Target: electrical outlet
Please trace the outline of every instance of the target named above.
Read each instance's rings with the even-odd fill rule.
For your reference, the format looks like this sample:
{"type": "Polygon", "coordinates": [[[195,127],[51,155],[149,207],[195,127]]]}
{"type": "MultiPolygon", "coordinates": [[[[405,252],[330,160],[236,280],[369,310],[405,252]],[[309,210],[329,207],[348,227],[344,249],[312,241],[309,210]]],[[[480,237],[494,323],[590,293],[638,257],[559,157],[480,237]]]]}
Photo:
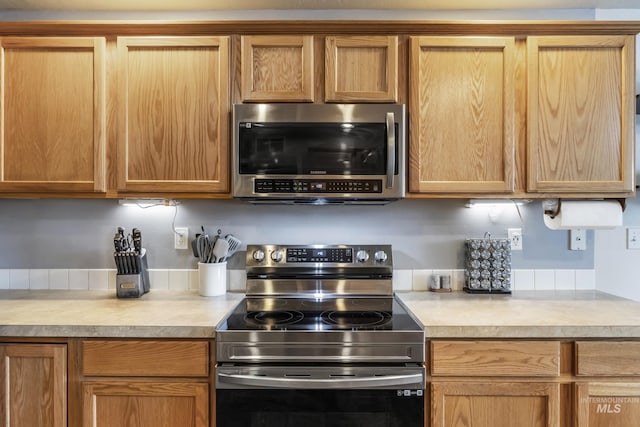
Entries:
{"type": "Polygon", "coordinates": [[[188,227],[176,227],[174,237],[174,249],[188,249],[188,227]]]}
{"type": "Polygon", "coordinates": [[[523,241],[522,232],[521,228],[508,228],[508,238],[510,242],[512,251],[523,251],[523,241]]]}
{"type": "Polygon", "coordinates": [[[570,250],[577,251],[585,251],[587,246],[586,237],[586,230],[582,229],[571,229],[570,232],[570,250]]]}
{"type": "Polygon", "coordinates": [[[627,228],[627,249],[640,249],[640,228],[627,228]]]}

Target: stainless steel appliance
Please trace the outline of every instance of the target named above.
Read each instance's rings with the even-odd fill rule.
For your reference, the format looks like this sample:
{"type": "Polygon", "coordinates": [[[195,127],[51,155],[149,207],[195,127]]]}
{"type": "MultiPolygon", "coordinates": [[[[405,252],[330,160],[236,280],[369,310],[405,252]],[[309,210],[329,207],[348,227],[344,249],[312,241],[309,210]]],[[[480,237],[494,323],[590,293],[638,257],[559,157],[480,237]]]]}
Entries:
{"type": "Polygon", "coordinates": [[[233,197],[256,203],[328,203],[381,204],[405,197],[405,141],[406,127],[405,106],[398,104],[236,104],[233,111],[233,197]]]}
{"type": "Polygon", "coordinates": [[[247,245],[247,296],[218,326],[216,337],[216,427],[270,427],[299,426],[312,427],[345,426],[390,427],[424,427],[425,350],[423,328],[394,296],[392,289],[392,251],[390,245],[247,245]]]}

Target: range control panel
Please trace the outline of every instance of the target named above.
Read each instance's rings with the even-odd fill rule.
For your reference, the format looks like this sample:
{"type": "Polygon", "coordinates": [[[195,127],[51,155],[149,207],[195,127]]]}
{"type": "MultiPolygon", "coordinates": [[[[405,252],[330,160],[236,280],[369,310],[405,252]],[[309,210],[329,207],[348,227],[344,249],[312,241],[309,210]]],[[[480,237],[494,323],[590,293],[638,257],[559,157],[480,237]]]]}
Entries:
{"type": "Polygon", "coordinates": [[[291,263],[302,262],[323,262],[346,263],[353,263],[353,248],[286,248],[286,261],[291,263]]]}
{"type": "Polygon", "coordinates": [[[299,193],[382,193],[382,180],[330,179],[255,179],[254,184],[254,192],[257,194],[280,193],[288,194],[299,193]]]}
{"type": "Polygon", "coordinates": [[[292,269],[299,268],[307,268],[311,265],[318,269],[335,267],[350,268],[378,267],[392,268],[392,250],[391,245],[267,245],[255,245],[247,244],[246,261],[247,270],[253,267],[269,267],[274,269],[287,268],[292,269]]]}

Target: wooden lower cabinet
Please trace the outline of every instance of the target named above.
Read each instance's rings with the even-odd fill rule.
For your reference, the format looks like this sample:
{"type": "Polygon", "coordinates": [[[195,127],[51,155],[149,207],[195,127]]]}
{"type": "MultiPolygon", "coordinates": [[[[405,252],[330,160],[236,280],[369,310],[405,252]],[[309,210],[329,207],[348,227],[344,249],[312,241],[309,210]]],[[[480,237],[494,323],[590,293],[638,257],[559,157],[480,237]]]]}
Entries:
{"type": "Polygon", "coordinates": [[[560,379],[563,371],[563,347],[559,341],[547,340],[446,340],[434,340],[429,343],[430,357],[428,365],[432,381],[430,385],[431,406],[430,411],[431,427],[569,427],[561,414],[561,404],[565,399],[560,379]]]}
{"type": "Polygon", "coordinates": [[[212,388],[212,370],[210,364],[213,345],[210,340],[116,339],[84,339],[78,344],[79,384],[75,397],[81,401],[77,409],[81,423],[75,422],[71,427],[210,427],[212,408],[210,392],[212,388]]]}
{"type": "Polygon", "coordinates": [[[576,361],[576,375],[578,379],[575,385],[574,393],[576,420],[575,427],[635,427],[640,425],[640,341],[608,341],[579,341],[575,343],[576,361]]]}
{"type": "Polygon", "coordinates": [[[0,344],[0,427],[67,427],[67,357],[66,344],[29,344],[15,343],[13,344],[0,344]]]}
{"type": "Polygon", "coordinates": [[[556,383],[522,382],[444,382],[434,381],[431,385],[431,427],[560,427],[560,385],[556,383]]]}
{"type": "Polygon", "coordinates": [[[640,423],[640,382],[585,382],[575,384],[576,427],[637,427],[640,423]]]}
{"type": "Polygon", "coordinates": [[[114,427],[118,426],[137,427],[209,427],[209,401],[208,384],[202,383],[162,382],[152,382],[128,380],[126,381],[88,381],[83,384],[83,427],[114,427]]]}

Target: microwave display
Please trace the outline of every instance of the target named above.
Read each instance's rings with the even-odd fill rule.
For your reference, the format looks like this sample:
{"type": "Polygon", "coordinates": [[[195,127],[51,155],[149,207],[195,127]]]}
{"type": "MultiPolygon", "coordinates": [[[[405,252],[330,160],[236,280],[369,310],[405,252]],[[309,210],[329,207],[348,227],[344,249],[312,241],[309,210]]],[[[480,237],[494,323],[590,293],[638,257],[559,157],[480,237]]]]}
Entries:
{"type": "MultiPolygon", "coordinates": [[[[340,176],[359,175],[385,175],[387,165],[386,128],[384,123],[266,123],[241,122],[238,129],[239,173],[251,175],[336,175],[340,176]]],[[[397,161],[399,157],[396,152],[395,174],[398,169],[397,161]]]]}

